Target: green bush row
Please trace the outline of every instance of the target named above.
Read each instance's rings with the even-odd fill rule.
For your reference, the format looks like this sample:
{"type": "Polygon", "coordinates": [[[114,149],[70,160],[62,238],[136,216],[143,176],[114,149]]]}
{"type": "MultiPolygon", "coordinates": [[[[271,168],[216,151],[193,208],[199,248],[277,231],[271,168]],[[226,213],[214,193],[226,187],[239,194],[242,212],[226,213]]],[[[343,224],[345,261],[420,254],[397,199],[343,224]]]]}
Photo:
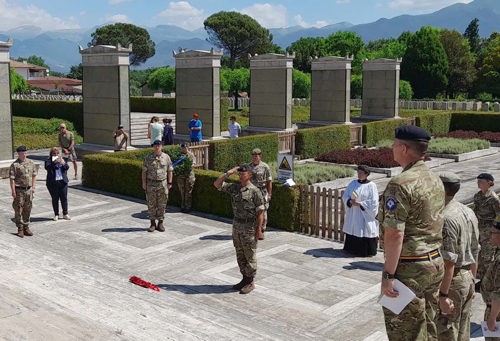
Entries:
{"type": "Polygon", "coordinates": [[[144,97],[130,97],[130,111],[133,112],[163,113],[176,113],[176,105],[175,98],[157,97],[144,97]]]}
{"type": "Polygon", "coordinates": [[[434,138],[430,141],[428,149],[428,153],[433,153],[458,154],[470,152],[477,150],[486,149],[490,148],[490,142],[485,140],[477,139],[460,139],[444,137],[437,137],[439,138],[434,138]]]}
{"type": "Polygon", "coordinates": [[[450,131],[461,130],[470,130],[478,132],[487,131],[500,132],[500,114],[494,113],[454,113],[451,122],[450,127],[450,131]]]}
{"type": "Polygon", "coordinates": [[[435,114],[428,114],[417,116],[415,117],[416,125],[424,129],[432,135],[437,134],[449,133],[453,115],[450,113],[437,113],[435,114]]]}
{"type": "MultiPolygon", "coordinates": [[[[125,152],[118,156],[114,154],[93,154],[84,156],[83,163],[82,184],[87,187],[137,198],[145,200],[145,194],[141,184],[142,161],[136,160],[140,156],[135,154],[131,160],[124,155],[134,152],[125,152]]],[[[213,171],[201,170],[195,170],[196,180],[193,192],[193,210],[231,218],[233,214],[229,196],[216,190],[213,183],[221,173],[213,171]]],[[[299,217],[298,206],[299,198],[298,189],[283,186],[274,182],[273,187],[273,200],[268,213],[269,226],[294,231],[298,228],[298,221],[299,217]]],[[[169,205],[180,206],[180,198],[174,175],[174,185],[169,193],[169,205]]],[[[237,177],[233,176],[229,181],[235,181],[237,177]]]]}
{"type": "Polygon", "coordinates": [[[409,119],[405,118],[401,119],[393,119],[363,123],[363,144],[370,146],[374,146],[380,141],[390,139],[394,139],[394,132],[397,127],[403,126],[409,124],[409,119]]]}
{"type": "Polygon", "coordinates": [[[82,102],[72,101],[51,101],[29,100],[24,100],[12,99],[12,112],[14,116],[29,117],[44,118],[48,119],[53,118],[58,118],[67,121],[72,122],[77,132],[81,135],[83,135],[83,106],[82,102]]]}
{"type": "Polygon", "coordinates": [[[331,125],[322,127],[301,129],[296,131],[295,142],[295,153],[303,158],[311,158],[330,151],[347,150],[351,148],[350,141],[350,128],[346,125],[331,125]]]}

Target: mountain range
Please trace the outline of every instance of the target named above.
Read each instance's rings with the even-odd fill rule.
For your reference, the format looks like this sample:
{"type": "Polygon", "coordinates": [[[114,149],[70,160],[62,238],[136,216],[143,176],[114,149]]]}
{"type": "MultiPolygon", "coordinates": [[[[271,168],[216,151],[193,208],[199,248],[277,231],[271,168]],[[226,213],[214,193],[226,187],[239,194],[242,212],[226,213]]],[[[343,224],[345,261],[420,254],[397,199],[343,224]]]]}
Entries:
{"type": "MultiPolygon", "coordinates": [[[[467,4],[458,3],[429,14],[417,15],[402,15],[389,19],[383,18],[371,23],[354,25],[347,22],[343,22],[318,28],[306,28],[295,26],[286,28],[270,29],[273,36],[273,42],[284,48],[288,47],[291,43],[303,37],[327,36],[338,31],[352,31],[360,35],[365,42],[383,38],[397,37],[404,31],[415,32],[423,26],[432,26],[440,28],[454,29],[462,33],[473,18],[479,19],[479,33],[481,37],[488,37],[492,32],[500,31],[500,0],[475,0],[467,4]]],[[[86,29],[57,30],[43,32],[41,28],[34,26],[23,26],[5,31],[0,31],[0,40],[7,41],[10,36],[15,40],[10,52],[12,58],[23,57],[34,55],[41,56],[53,71],[68,72],[71,66],[81,63],[78,45],[85,47],[91,39],[91,35],[97,27],[86,29]]],[[[156,54],[139,68],[144,68],[158,66],[175,65],[172,50],[189,49],[209,50],[212,46],[206,40],[207,36],[206,31],[202,28],[193,31],[189,31],[172,25],[160,25],[147,29],[156,46],[156,54]]]]}

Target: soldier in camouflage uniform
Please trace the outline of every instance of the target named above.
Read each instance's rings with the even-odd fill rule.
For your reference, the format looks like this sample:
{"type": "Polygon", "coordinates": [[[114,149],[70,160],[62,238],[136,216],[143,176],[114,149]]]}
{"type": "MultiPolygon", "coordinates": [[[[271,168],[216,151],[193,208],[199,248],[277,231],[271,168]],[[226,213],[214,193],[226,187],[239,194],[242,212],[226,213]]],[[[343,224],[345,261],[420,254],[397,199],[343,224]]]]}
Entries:
{"type": "Polygon", "coordinates": [[[264,222],[262,228],[262,232],[259,238],[260,240],[264,239],[264,232],[266,228],[267,224],[267,213],[272,196],[272,176],[270,168],[267,164],[261,161],[262,157],[262,152],[260,148],[256,148],[252,150],[252,162],[248,165],[251,169],[253,174],[251,181],[256,187],[260,189],[265,200],[264,222]]]}
{"type": "MultiPolygon", "coordinates": [[[[491,264],[495,248],[490,242],[490,237],[489,233],[496,215],[500,215],[500,200],[496,193],[491,188],[494,184],[494,179],[492,175],[487,173],[482,173],[477,178],[478,187],[480,191],[474,195],[474,210],[479,222],[479,242],[481,246],[478,265],[477,278],[481,279],[485,273],[489,265],[491,264]]],[[[480,284],[478,282],[477,287],[479,288],[480,284]]]]}
{"type": "MultiPolygon", "coordinates": [[[[192,167],[190,172],[186,174],[181,174],[177,176],[177,182],[181,198],[181,212],[187,212],[191,211],[192,199],[192,192],[194,187],[195,181],[195,175],[192,167]]],[[[195,159],[194,155],[188,148],[187,144],[183,143],[181,146],[181,153],[191,160],[193,165],[195,164],[195,159]]]]}
{"type": "Polygon", "coordinates": [[[13,199],[13,207],[15,215],[15,222],[18,230],[17,236],[21,237],[34,235],[29,228],[29,227],[33,196],[35,191],[37,170],[35,165],[32,160],[27,159],[27,148],[24,146],[19,146],[16,150],[18,154],[18,158],[10,165],[9,173],[11,192],[13,199]]]}
{"type": "Polygon", "coordinates": [[[217,189],[230,195],[234,215],[232,235],[237,258],[238,265],[243,278],[239,283],[233,286],[233,290],[239,290],[241,294],[247,294],[255,288],[254,279],[257,269],[256,253],[258,234],[262,228],[263,222],[263,213],[265,209],[265,201],[260,190],[251,183],[250,180],[252,175],[250,167],[246,166],[235,167],[222,175],[213,183],[217,189]],[[223,181],[237,171],[239,172],[240,183],[227,183],[223,181]]]}
{"type": "Polygon", "coordinates": [[[398,293],[393,289],[395,277],[407,286],[415,293],[416,297],[397,315],[383,307],[388,340],[437,340],[437,330],[434,322],[437,308],[439,286],[443,277],[443,261],[439,252],[442,242],[443,213],[445,198],[443,185],[438,176],[430,171],[423,161],[430,137],[425,130],[415,126],[404,126],[396,129],[393,150],[394,160],[403,167],[403,173],[392,178],[382,196],[378,218],[384,234],[385,261],[381,287],[382,294],[392,297],[397,297],[398,293]]]}
{"type": "Polygon", "coordinates": [[[438,339],[443,341],[458,340],[470,340],[470,318],[472,302],[474,291],[474,278],[477,267],[476,263],[478,258],[479,248],[479,235],[477,218],[471,209],[455,200],[454,197],[460,188],[460,179],[455,173],[443,172],[439,174],[444,186],[446,195],[445,200],[442,255],[444,260],[445,273],[440,287],[439,296],[440,313],[437,315],[436,324],[438,332],[438,339]]]}
{"type": "MultiPolygon", "coordinates": [[[[481,288],[481,292],[483,299],[487,306],[486,307],[484,318],[490,331],[495,331],[495,321],[500,321],[500,216],[497,216],[492,229],[491,227],[491,237],[490,241],[492,245],[496,247],[493,260],[494,259],[483,278],[481,288]]],[[[500,337],[485,337],[485,341],[500,341],[500,337]]]]}
{"type": "Polygon", "coordinates": [[[160,140],[153,141],[153,152],[149,154],[145,157],[144,164],[142,170],[142,187],[146,192],[146,196],[149,216],[151,224],[147,232],[154,232],[156,228],[160,233],[165,231],[163,223],[165,211],[168,199],[168,194],[169,190],[172,186],[173,169],[170,157],[166,154],[162,152],[162,144],[160,140]],[[158,225],[156,222],[158,219],[158,225]]]}

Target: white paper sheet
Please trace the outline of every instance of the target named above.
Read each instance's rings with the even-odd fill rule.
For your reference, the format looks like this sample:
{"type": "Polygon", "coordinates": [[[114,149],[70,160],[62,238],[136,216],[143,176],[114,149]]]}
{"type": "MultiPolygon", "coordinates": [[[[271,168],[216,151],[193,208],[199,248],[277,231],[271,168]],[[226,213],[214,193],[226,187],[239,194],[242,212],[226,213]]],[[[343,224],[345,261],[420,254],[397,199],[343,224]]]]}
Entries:
{"type": "Polygon", "coordinates": [[[500,337],[500,322],[496,322],[496,331],[492,331],[488,330],[486,321],[482,321],[481,324],[483,335],[485,337],[500,337]]]}
{"type": "Polygon", "coordinates": [[[399,314],[416,296],[408,287],[401,282],[395,278],[393,286],[394,290],[398,291],[399,295],[395,298],[389,297],[385,295],[381,295],[378,301],[378,303],[390,310],[395,314],[399,314]]]}

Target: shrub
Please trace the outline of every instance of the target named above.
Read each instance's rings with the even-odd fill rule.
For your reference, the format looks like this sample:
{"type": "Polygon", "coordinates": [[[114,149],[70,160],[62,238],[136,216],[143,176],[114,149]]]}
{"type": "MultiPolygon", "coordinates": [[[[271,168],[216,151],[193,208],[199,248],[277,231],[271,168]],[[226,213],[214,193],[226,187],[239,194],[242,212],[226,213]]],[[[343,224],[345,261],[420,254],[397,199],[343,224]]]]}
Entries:
{"type": "Polygon", "coordinates": [[[481,149],[486,149],[490,147],[490,143],[488,141],[477,139],[471,139],[461,140],[453,138],[435,138],[430,141],[428,149],[428,153],[454,154],[458,154],[465,153],[481,149]]]}
{"type": "Polygon", "coordinates": [[[392,119],[380,121],[370,122],[363,124],[363,143],[369,146],[375,146],[378,141],[390,139],[394,139],[394,132],[397,127],[403,126],[408,124],[408,119],[392,119]]]}
{"type": "Polygon", "coordinates": [[[361,148],[358,148],[350,150],[331,152],[323,154],[314,159],[320,161],[344,164],[360,165],[360,164],[369,166],[371,167],[386,168],[396,167],[400,165],[394,161],[393,156],[392,149],[388,148],[373,149],[361,148]]]}
{"type": "Polygon", "coordinates": [[[426,130],[430,135],[447,133],[450,129],[452,118],[452,114],[448,113],[440,112],[440,113],[420,115],[415,116],[416,121],[416,125],[426,130]]]}
{"type": "MultiPolygon", "coordinates": [[[[354,170],[349,167],[334,165],[317,164],[311,163],[307,163],[303,164],[294,164],[294,181],[298,184],[308,184],[310,185],[316,183],[334,180],[340,178],[349,177],[354,175],[354,170]]],[[[275,161],[269,163],[272,175],[275,180],[277,177],[277,163],[275,161]]]]}
{"type": "Polygon", "coordinates": [[[487,131],[500,132],[500,114],[486,113],[453,113],[449,131],[460,130],[470,130],[479,132],[483,131],[487,131]]]}
{"type": "Polygon", "coordinates": [[[295,153],[303,158],[310,158],[326,152],[338,150],[345,150],[350,149],[350,128],[346,125],[333,125],[329,126],[314,128],[301,129],[296,132],[295,141],[295,153]]]}
{"type": "Polygon", "coordinates": [[[402,100],[411,100],[413,95],[413,91],[410,82],[405,80],[400,80],[399,85],[399,98],[402,100]]]}
{"type": "Polygon", "coordinates": [[[146,96],[142,97],[130,97],[130,112],[138,112],[161,113],[176,113],[176,105],[175,98],[157,97],[153,97],[146,96]]]}

